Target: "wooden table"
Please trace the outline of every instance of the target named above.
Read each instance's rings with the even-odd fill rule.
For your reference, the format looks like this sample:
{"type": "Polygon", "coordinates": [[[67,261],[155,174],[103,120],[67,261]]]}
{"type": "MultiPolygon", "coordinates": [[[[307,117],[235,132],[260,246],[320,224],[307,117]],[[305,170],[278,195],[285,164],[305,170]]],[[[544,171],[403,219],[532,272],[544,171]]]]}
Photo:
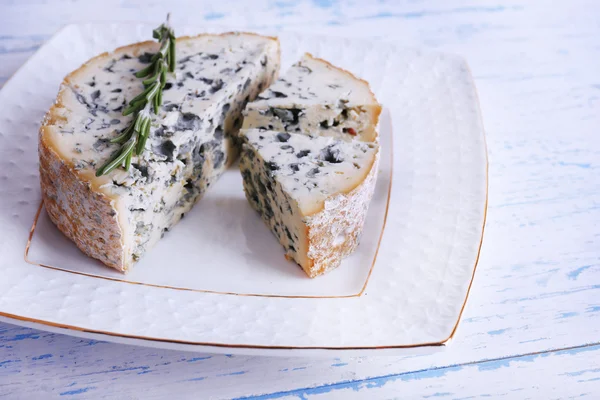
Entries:
{"type": "Polygon", "coordinates": [[[264,399],[377,398],[471,398],[490,397],[547,399],[579,397],[600,398],[600,1],[575,0],[560,2],[518,0],[508,1],[387,1],[283,0],[166,2],[133,0],[76,1],[38,0],[1,0],[0,5],[0,82],[4,82],[39,46],[64,24],[87,21],[162,21],[167,11],[172,11],[173,24],[220,25],[230,28],[272,27],[349,36],[369,36],[463,55],[471,66],[480,96],[490,155],[489,211],[483,248],[470,299],[454,342],[441,352],[425,356],[298,359],[227,356],[150,349],[85,340],[0,323],[0,395],[10,399],[45,399],[54,397],[139,399],[226,398],[252,397],[264,399]]]}

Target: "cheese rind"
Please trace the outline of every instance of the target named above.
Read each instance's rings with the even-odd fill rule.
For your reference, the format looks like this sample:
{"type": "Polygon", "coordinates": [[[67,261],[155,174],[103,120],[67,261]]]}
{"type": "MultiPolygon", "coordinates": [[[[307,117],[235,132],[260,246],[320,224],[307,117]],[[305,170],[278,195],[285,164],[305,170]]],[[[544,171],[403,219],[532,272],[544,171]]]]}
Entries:
{"type": "Polygon", "coordinates": [[[143,89],[142,82],[132,74],[146,65],[158,46],[156,42],[146,42],[120,48],[109,54],[103,54],[91,60],[65,78],[55,103],[48,113],[41,127],[39,145],[41,182],[44,204],[52,221],[85,253],[120,271],[125,271],[161,238],[197,201],[237,156],[239,149],[238,131],[242,121],[241,110],[276,78],[279,67],[279,44],[277,39],[242,33],[178,38],[177,43],[177,63],[175,76],[169,76],[158,115],[153,116],[150,136],[143,154],[134,158],[129,172],[120,168],[105,176],[95,178],[95,170],[119,148],[109,141],[131,122],[132,116],[122,117],[123,106],[143,89]]]}
{"type": "Polygon", "coordinates": [[[253,129],[241,132],[245,139],[240,160],[240,165],[246,197],[253,208],[258,212],[285,249],[287,257],[297,262],[311,278],[317,276],[338,266],[343,258],[352,253],[358,244],[377,177],[379,154],[378,143],[347,142],[338,138],[323,136],[298,135],[281,132],[253,129]]]}
{"type": "Polygon", "coordinates": [[[371,91],[367,82],[356,77],[349,72],[334,66],[326,61],[307,54],[295,64],[277,81],[246,107],[243,129],[259,128],[299,133],[308,133],[341,138],[347,140],[357,139],[368,142],[377,140],[376,126],[382,109],[371,91]]]}

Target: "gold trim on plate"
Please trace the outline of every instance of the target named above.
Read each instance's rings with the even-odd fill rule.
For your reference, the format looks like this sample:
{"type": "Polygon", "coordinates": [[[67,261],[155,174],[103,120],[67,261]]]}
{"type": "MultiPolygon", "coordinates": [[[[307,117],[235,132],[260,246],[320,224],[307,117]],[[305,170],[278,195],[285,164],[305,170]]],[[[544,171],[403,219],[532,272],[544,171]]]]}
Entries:
{"type": "Polygon", "coordinates": [[[483,243],[484,233],[487,216],[489,196],[489,162],[486,137],[481,110],[481,105],[476,85],[475,84],[472,72],[467,62],[463,61],[467,70],[475,96],[478,112],[479,119],[482,131],[485,159],[485,189],[486,193],[485,197],[483,222],[479,246],[471,279],[460,311],[455,325],[448,338],[443,343],[445,344],[453,338],[456,332],[466,306],[474,279],[480,256],[483,243]]]}

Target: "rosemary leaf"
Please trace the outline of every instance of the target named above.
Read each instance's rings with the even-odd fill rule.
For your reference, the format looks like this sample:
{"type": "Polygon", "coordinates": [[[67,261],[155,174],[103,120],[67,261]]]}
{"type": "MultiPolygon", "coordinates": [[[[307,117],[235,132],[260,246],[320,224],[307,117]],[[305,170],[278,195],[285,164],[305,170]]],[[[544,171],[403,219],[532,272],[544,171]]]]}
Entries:
{"type": "Polygon", "coordinates": [[[142,112],[141,112],[137,114],[134,127],[134,131],[139,133],[141,130],[142,124],[144,120],[144,116],[142,112]]]}
{"type": "Polygon", "coordinates": [[[147,94],[152,90],[152,86],[148,86],[143,92],[138,95],[132,100],[131,99],[130,104],[138,103],[139,101],[145,99],[143,98],[147,98],[147,94]]]}
{"type": "Polygon", "coordinates": [[[134,74],[137,78],[141,78],[145,77],[151,73],[154,67],[154,64],[151,64],[139,71],[134,74]]]}
{"type": "Polygon", "coordinates": [[[142,153],[145,147],[146,142],[149,136],[150,126],[150,120],[147,120],[147,124],[144,125],[141,132],[140,139],[137,144],[136,154],[138,154],[138,155],[142,153]]]}
{"type": "Polygon", "coordinates": [[[145,80],[143,82],[144,85],[150,85],[156,81],[157,79],[157,77],[160,72],[155,72],[154,75],[153,75],[145,80]]]}
{"type": "Polygon", "coordinates": [[[157,115],[160,107],[159,100],[159,94],[161,93],[160,89],[155,97],[154,95],[153,103],[154,113],[157,115]]]}
{"type": "MultiPolygon", "coordinates": [[[[156,96],[157,100],[157,104],[159,108],[162,104],[162,99],[163,93],[161,89],[156,96]]],[[[162,87],[160,88],[162,89],[162,87]]]]}
{"type": "Polygon", "coordinates": [[[131,165],[132,157],[133,153],[131,151],[127,156],[125,160],[125,167],[124,165],[125,170],[129,170],[129,169],[131,165]]]}
{"type": "Polygon", "coordinates": [[[122,134],[110,140],[111,143],[121,143],[121,144],[127,141],[130,137],[132,132],[133,126],[134,125],[129,125],[122,133],[122,134]]]}
{"type": "Polygon", "coordinates": [[[175,40],[176,42],[174,35],[170,34],[169,51],[169,72],[174,72],[175,68],[176,60],[176,49],[175,40]]]}
{"type": "Polygon", "coordinates": [[[169,43],[168,41],[163,43],[158,53],[157,54],[158,57],[162,58],[166,58],[167,55],[170,47],[169,43]]]}
{"type": "Polygon", "coordinates": [[[144,102],[140,102],[142,103],[132,104],[131,104],[123,111],[122,115],[125,116],[135,113],[139,111],[144,108],[144,102]]]}
{"type": "Polygon", "coordinates": [[[152,88],[148,93],[146,96],[147,101],[150,102],[160,89],[160,84],[159,82],[155,82],[151,87],[152,88]]]}
{"type": "MultiPolygon", "coordinates": [[[[163,89],[166,84],[166,75],[167,71],[164,67],[161,71],[160,79],[161,85],[161,89],[163,89]]],[[[161,93],[162,95],[162,90],[161,93]]]]}
{"type": "Polygon", "coordinates": [[[119,151],[118,151],[102,166],[96,171],[96,176],[99,176],[107,174],[122,164],[126,158],[132,151],[135,146],[136,142],[136,137],[132,136],[119,151]]]}

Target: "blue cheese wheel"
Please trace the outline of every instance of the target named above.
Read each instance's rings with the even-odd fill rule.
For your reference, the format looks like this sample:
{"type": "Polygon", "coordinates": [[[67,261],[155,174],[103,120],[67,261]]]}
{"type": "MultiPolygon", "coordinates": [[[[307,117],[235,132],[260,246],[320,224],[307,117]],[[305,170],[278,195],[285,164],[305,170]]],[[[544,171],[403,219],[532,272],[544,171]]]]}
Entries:
{"type": "Polygon", "coordinates": [[[315,277],[339,266],[342,259],[354,251],[358,244],[377,177],[379,154],[379,144],[356,141],[349,141],[329,136],[315,136],[258,129],[241,131],[244,142],[240,163],[245,194],[250,204],[259,214],[285,249],[286,258],[293,260],[300,265],[309,277],[315,277]]]}
{"type": "Polygon", "coordinates": [[[119,168],[105,176],[95,177],[95,171],[120,147],[109,142],[131,123],[132,116],[122,117],[122,111],[129,101],[143,90],[142,82],[132,74],[145,67],[159,47],[157,42],[144,42],[120,48],[92,59],[64,79],[55,103],[47,114],[40,129],[39,146],[41,184],[45,207],[52,221],[85,253],[120,271],[126,271],[168,231],[202,196],[236,157],[239,150],[238,131],[242,123],[242,112],[247,102],[252,100],[277,78],[279,67],[279,44],[276,38],[244,33],[221,34],[178,38],[176,73],[169,75],[163,94],[163,104],[152,120],[151,132],[143,154],[134,157],[129,172],[119,168]]]}
{"type": "Polygon", "coordinates": [[[302,59],[291,67],[288,71],[253,102],[249,104],[244,112],[244,129],[257,128],[285,131],[292,133],[307,133],[341,138],[347,140],[376,141],[378,136],[376,128],[381,110],[380,106],[366,81],[359,79],[349,72],[332,65],[326,61],[312,56],[307,53],[302,59]]]}

